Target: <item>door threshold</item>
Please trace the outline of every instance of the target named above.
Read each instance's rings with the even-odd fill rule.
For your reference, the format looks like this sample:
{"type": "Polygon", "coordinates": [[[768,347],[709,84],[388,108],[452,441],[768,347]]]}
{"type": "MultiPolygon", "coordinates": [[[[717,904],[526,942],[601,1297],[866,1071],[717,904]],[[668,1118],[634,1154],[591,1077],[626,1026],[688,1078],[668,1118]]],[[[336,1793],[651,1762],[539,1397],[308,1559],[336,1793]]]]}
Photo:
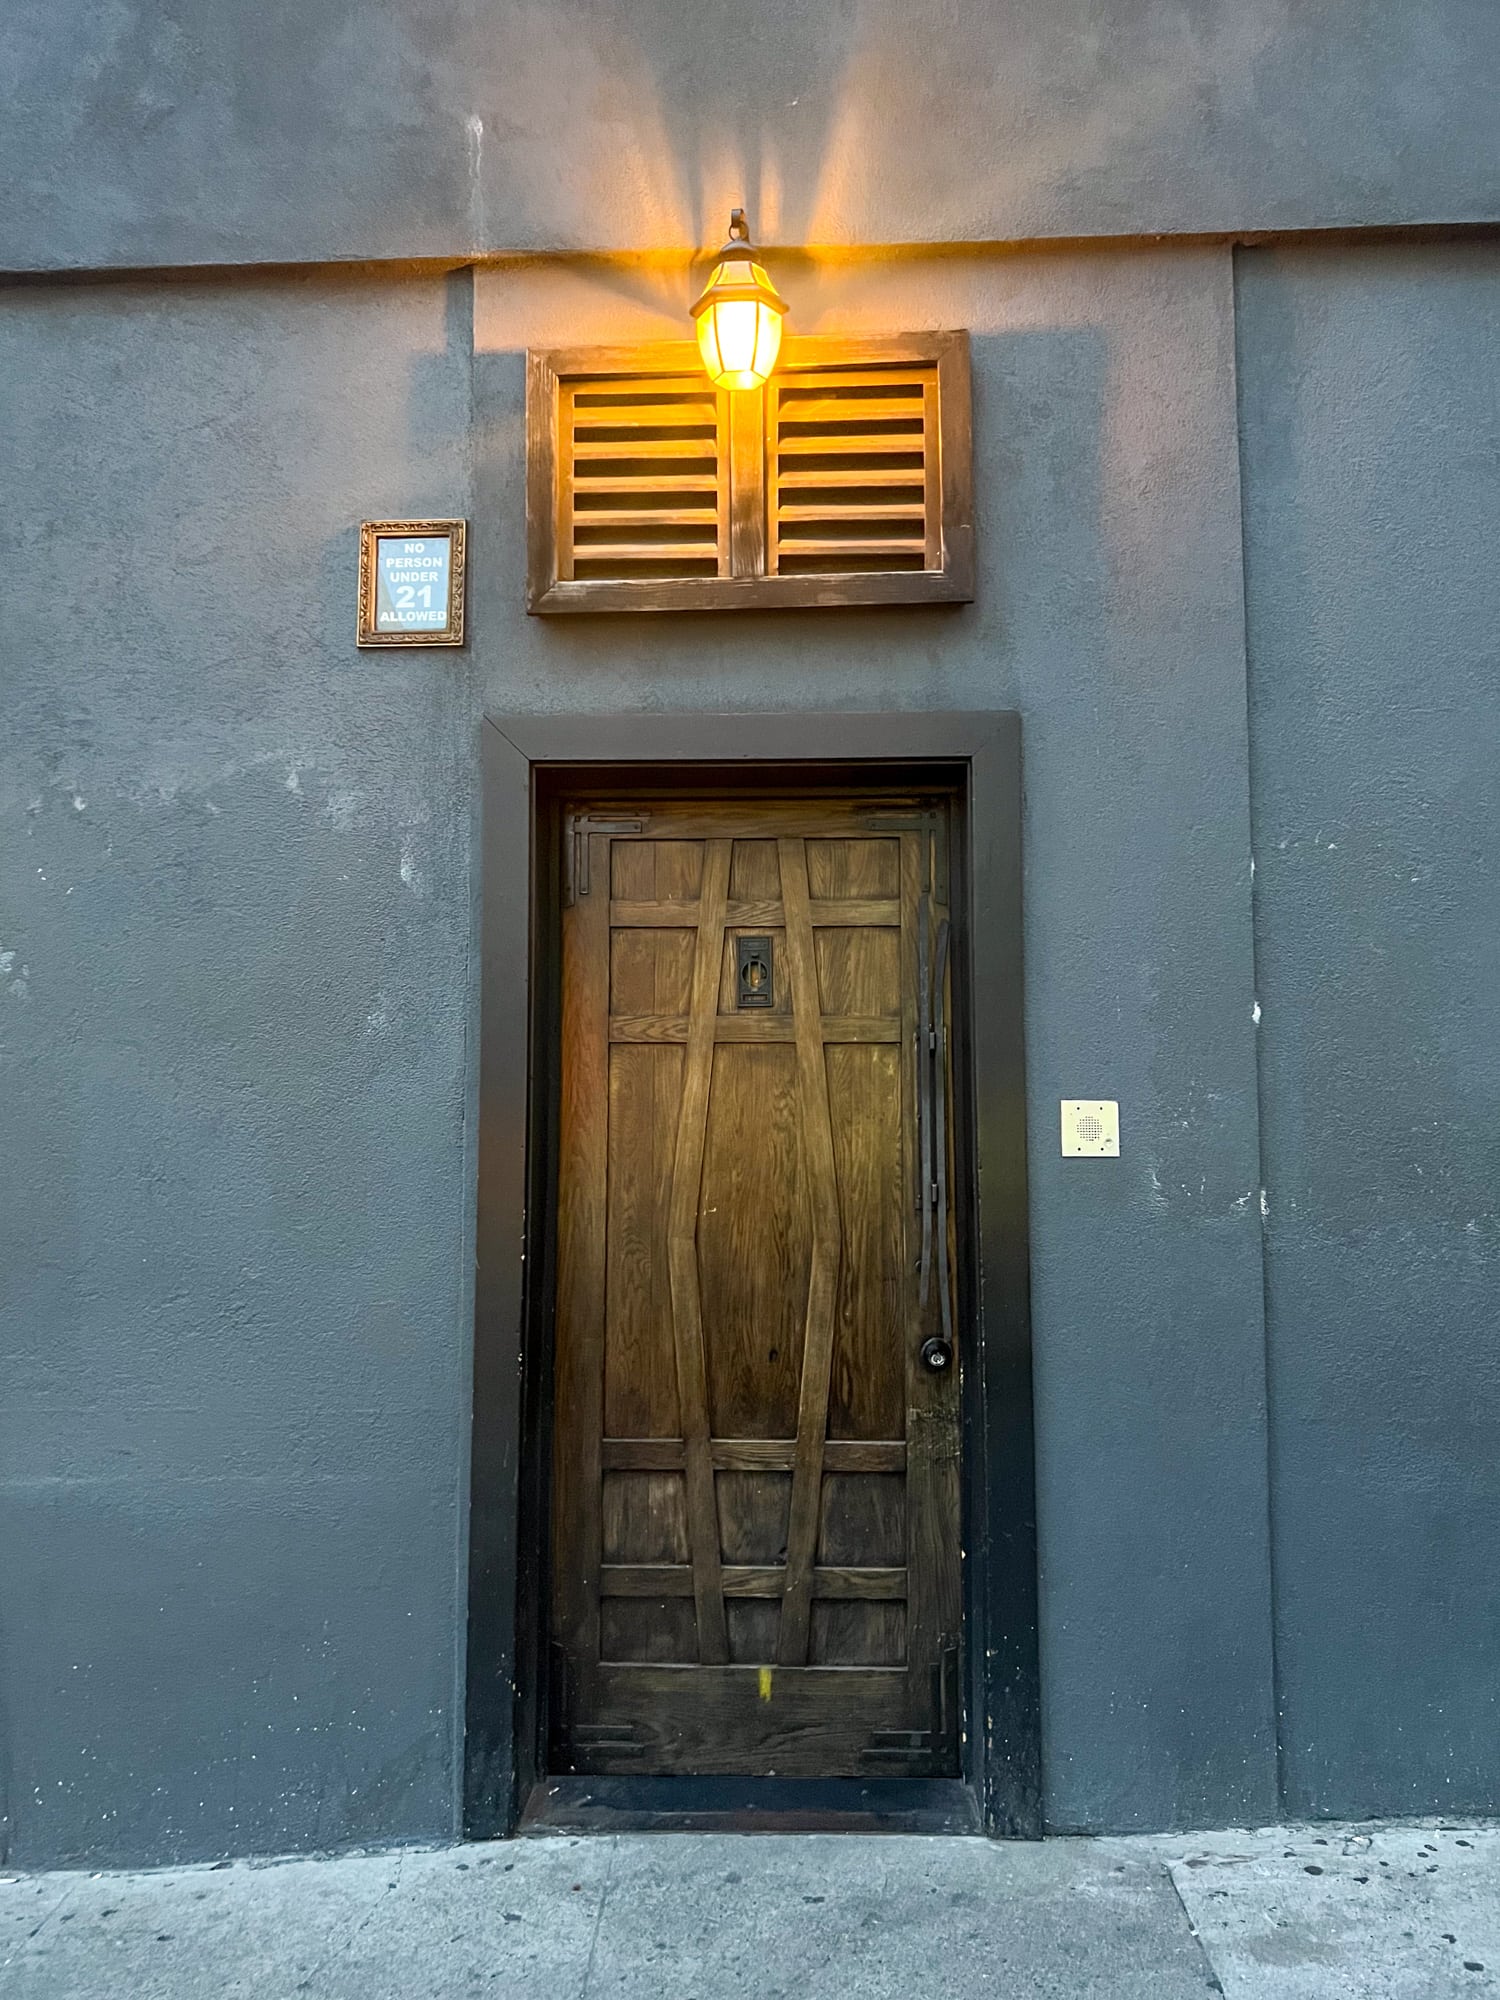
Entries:
{"type": "Polygon", "coordinates": [[[977,1835],[983,1831],[977,1801],[970,1787],[958,1779],[882,1778],[783,1779],[722,1776],[551,1776],[536,1783],[527,1799],[516,1831],[523,1836],[565,1832],[825,1833],[977,1835]]]}

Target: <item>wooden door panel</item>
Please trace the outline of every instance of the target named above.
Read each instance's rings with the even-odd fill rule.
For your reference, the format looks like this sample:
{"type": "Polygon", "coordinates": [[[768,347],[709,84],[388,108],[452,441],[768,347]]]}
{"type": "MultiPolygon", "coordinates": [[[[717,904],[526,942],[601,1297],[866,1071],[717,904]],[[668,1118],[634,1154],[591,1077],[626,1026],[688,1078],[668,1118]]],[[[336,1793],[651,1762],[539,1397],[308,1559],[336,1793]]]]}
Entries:
{"type": "Polygon", "coordinates": [[[653,929],[628,927],[612,929],[610,941],[610,1002],[612,1015],[656,1015],[686,1018],[690,1000],[693,959],[694,933],[691,929],[653,929]]]}
{"type": "Polygon", "coordinates": [[[810,893],[814,899],[840,900],[864,898],[894,898],[899,894],[901,841],[897,838],[835,838],[808,837],[805,847],[810,893]]]}
{"type": "Polygon", "coordinates": [[[866,1761],[871,1739],[907,1733],[907,1675],[898,1668],[861,1673],[857,1696],[846,1671],[804,1673],[794,1698],[783,1698],[777,1686],[783,1670],[762,1666],[626,1668],[607,1664],[597,1674],[599,1721],[576,1726],[578,1768],[617,1772],[667,1770],[745,1775],[879,1774],[883,1766],[866,1761]]]}
{"type": "Polygon", "coordinates": [[[604,1597],[601,1606],[601,1659],[626,1662],[687,1663],[698,1658],[694,1604],[682,1595],[628,1596],[614,1595],[615,1572],[683,1568],[689,1560],[684,1479],[682,1473],[610,1472],[603,1473],[602,1544],[604,1597]]]}
{"type": "Polygon", "coordinates": [[[885,1020],[898,1020],[901,1011],[900,938],[898,925],[879,928],[818,928],[814,934],[816,982],[823,1014],[885,1020]]]}
{"type": "Polygon", "coordinates": [[[779,901],[781,891],[776,840],[772,834],[759,838],[736,838],[733,843],[730,879],[730,898],[739,904],[762,898],[773,903],[779,901]]]}
{"type": "Polygon", "coordinates": [[[703,847],[700,839],[635,839],[610,842],[609,892],[612,899],[658,900],[673,903],[694,903],[702,890],[703,847]]]}
{"type": "Polygon", "coordinates": [[[722,1044],[715,1048],[697,1239],[713,1435],[722,1438],[795,1436],[803,1351],[803,1314],[812,1250],[795,1049],[788,1044],[766,1046],[722,1044]]]}
{"type": "Polygon", "coordinates": [[[617,831],[589,832],[564,930],[554,1502],[554,1758],[560,1769],[868,1774],[956,1768],[959,1583],[956,1379],[920,1368],[921,1341],[937,1327],[937,1292],[917,1298],[918,1215],[933,1227],[917,1149],[918,988],[943,906],[937,814],[891,803],[824,799],[590,808],[617,831]],[[770,940],[770,1005],[741,1006],[737,939],[770,940]]]}
{"type": "Polygon", "coordinates": [[[815,1601],[810,1658],[815,1664],[834,1666],[897,1666],[906,1662],[905,1572],[907,1541],[904,1473],[825,1473],[816,1563],[823,1569],[900,1570],[903,1584],[901,1600],[815,1601]]]}
{"type": "MultiPolygon", "coordinates": [[[[791,1482],[789,1471],[717,1470],[716,1477],[727,1591],[736,1591],[739,1581],[731,1572],[747,1568],[778,1569],[785,1561],[791,1482]]],[[[758,1663],[775,1660],[780,1621],[780,1603],[775,1599],[731,1595],[726,1604],[731,1663],[758,1663]]]]}
{"type": "Polygon", "coordinates": [[[666,1251],[677,1104],[680,1100],[683,1051],[675,1047],[615,1045],[609,1049],[609,1084],[605,1263],[604,1434],[631,1437],[674,1437],[682,1435],[674,1355],[659,1333],[670,1317],[666,1251]]]}
{"type": "Polygon", "coordinates": [[[907,1548],[906,1481],[905,1474],[879,1473],[829,1473],[825,1475],[817,1556],[818,1564],[834,1568],[866,1566],[880,1569],[904,1566],[907,1548]]]}
{"type": "Polygon", "coordinates": [[[900,1048],[895,1045],[828,1045],[826,1051],[827,1083],[843,1231],[828,1415],[828,1436],[833,1439],[879,1439],[903,1437],[906,1378],[905,1176],[902,1145],[900,1048]]]}

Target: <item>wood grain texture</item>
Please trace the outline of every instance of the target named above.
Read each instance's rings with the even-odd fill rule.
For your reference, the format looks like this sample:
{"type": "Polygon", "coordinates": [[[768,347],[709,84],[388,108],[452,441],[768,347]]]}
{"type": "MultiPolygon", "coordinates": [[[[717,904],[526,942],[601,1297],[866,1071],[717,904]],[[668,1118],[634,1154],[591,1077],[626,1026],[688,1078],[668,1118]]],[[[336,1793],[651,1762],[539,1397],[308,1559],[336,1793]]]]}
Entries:
{"type": "MultiPolygon", "coordinates": [[[[717,1480],[726,1566],[743,1576],[752,1569],[758,1575],[773,1572],[779,1580],[773,1592],[730,1595],[726,1604],[731,1662],[764,1664],[775,1661],[781,1615],[780,1596],[784,1569],[791,1481],[789,1470],[748,1466],[721,1469],[717,1480]]],[[[795,1377],[790,1387],[795,1402],[795,1377]]]]}
{"type": "Polygon", "coordinates": [[[676,1103],[681,1099],[683,1048],[640,1045],[611,1046],[609,1071],[604,1424],[608,1434],[675,1437],[682,1433],[677,1374],[672,1350],[658,1335],[671,1314],[667,1249],[676,1103]]]}
{"type": "Polygon", "coordinates": [[[618,1717],[633,1754],[622,1754],[605,1743],[575,1756],[575,1767],[603,1772],[644,1770],[690,1773],[871,1776],[872,1768],[865,1755],[875,1732],[908,1728],[906,1675],[898,1669],[824,1669],[811,1673],[772,1668],[768,1688],[762,1666],[752,1665],[603,1667],[598,1672],[597,1726],[603,1729],[618,1717]]]}
{"type": "MultiPolygon", "coordinates": [[[[554,1516],[557,1521],[554,1624],[576,1660],[585,1664],[599,1658],[598,1577],[601,1555],[601,1476],[599,1442],[603,1427],[605,1262],[607,1225],[607,1122],[599,1115],[609,1091],[607,904],[596,898],[579,901],[567,914],[563,935],[562,1078],[558,1227],[556,1427],[570,1442],[569,1464],[554,1464],[554,1516]]],[[[595,862],[603,861],[604,839],[595,835],[595,862]]]]}
{"type": "Polygon", "coordinates": [[[903,1591],[899,1594],[892,1592],[887,1600],[873,1594],[841,1598],[832,1593],[814,1596],[810,1628],[809,1661],[815,1667],[885,1666],[900,1667],[905,1663],[907,1622],[903,1591]]]}
{"type": "MultiPolygon", "coordinates": [[[[601,1570],[601,1590],[604,1597],[640,1598],[692,1597],[694,1588],[690,1565],[636,1564],[606,1564],[601,1570]]],[[[906,1591],[906,1568],[843,1567],[819,1566],[812,1572],[814,1598],[865,1600],[903,1599],[906,1591]]],[[[722,1571],[725,1597],[780,1598],[786,1584],[786,1571],[784,1565],[725,1565],[722,1571]]]]}
{"type": "MultiPolygon", "coordinates": [[[[682,1047],[611,1047],[609,1072],[605,1380],[605,1426],[611,1434],[678,1436],[681,1432],[676,1363],[671,1346],[659,1336],[671,1313],[667,1243],[670,1192],[682,1085],[682,1047]]],[[[610,1008],[685,1009],[690,1001],[693,935],[675,930],[617,930],[610,924],[610,1008]]],[[[640,888],[663,901],[690,896],[695,910],[701,881],[702,844],[698,842],[616,839],[609,844],[608,889],[640,888]]]]}
{"type": "Polygon", "coordinates": [[[697,923],[697,905],[701,889],[704,859],[701,837],[685,838],[680,823],[674,817],[669,836],[614,841],[611,850],[610,894],[612,899],[610,919],[612,927],[618,922],[613,904],[646,903],[659,910],[670,920],[672,913],[691,908],[693,928],[697,923]]]}
{"type": "Polygon", "coordinates": [[[651,1593],[638,1593],[631,1603],[612,1603],[608,1579],[621,1566],[681,1566],[683,1576],[689,1579],[686,1599],[691,1600],[684,1482],[681,1473],[613,1473],[606,1466],[602,1489],[602,1565],[601,1574],[600,1657],[614,1660],[689,1662],[697,1658],[696,1617],[691,1601],[686,1601],[678,1591],[659,1593],[659,1602],[644,1601],[651,1593]]]}
{"type": "Polygon", "coordinates": [[[849,912],[849,920],[860,923],[900,923],[900,846],[898,838],[833,838],[812,836],[805,843],[811,907],[814,913],[821,910],[849,912]]]}
{"type": "Polygon", "coordinates": [[[766,567],[766,516],[762,495],[765,442],[764,398],[759,393],[726,392],[729,425],[730,547],[729,573],[734,577],[751,579],[764,574],[766,567]]]}
{"type": "Polygon", "coordinates": [[[697,1658],[696,1621],[691,1597],[628,1598],[605,1595],[600,1601],[600,1653],[602,1662],[653,1664],[692,1664],[697,1658]]]}
{"type": "MultiPolygon", "coordinates": [[[[882,925],[900,927],[900,906],[895,895],[889,897],[845,898],[838,900],[813,900],[810,905],[810,919],[814,927],[882,925]]],[[[670,925],[693,931],[699,923],[698,904],[617,897],[611,902],[610,921],[612,927],[662,928],[670,925]]],[[[730,900],[725,919],[730,928],[757,930],[781,927],[785,919],[782,905],[775,896],[756,900],[730,900]]]]}
{"type": "Polygon", "coordinates": [[[780,575],[771,577],[592,580],[559,580],[527,607],[547,615],[617,613],[631,615],[667,611],[715,611],[830,608],[863,605],[969,602],[974,598],[972,572],[962,579],[956,572],[915,570],[908,572],[875,571],[854,576],[780,575]]]}
{"type": "MultiPolygon", "coordinates": [[[[606,1438],[602,1442],[602,1462],[605,1470],[680,1470],[685,1465],[684,1442],[679,1438],[606,1438]]],[[[795,1461],[796,1439],[715,1438],[711,1442],[711,1455],[716,1470],[791,1470],[795,1461]]],[[[824,1449],[825,1472],[854,1471],[903,1473],[906,1462],[905,1440],[828,1440],[824,1449]]]]}
{"type": "Polygon", "coordinates": [[[670,1302],[685,1453],[690,1543],[694,1575],[700,1659],[708,1665],[728,1660],[728,1644],[720,1572],[720,1543],[710,1440],[708,1393],[697,1254],[697,1217],[707,1130],[713,1058],[713,1024],[728,886],[729,842],[710,840],[705,856],[701,921],[697,938],[689,1035],[686,1051],[670,1203],[668,1250],[670,1302]]]}
{"type": "MultiPolygon", "coordinates": [[[[675,843],[695,843],[707,838],[725,838],[763,849],[767,838],[768,817],[766,806],[740,799],[671,801],[670,805],[653,798],[649,807],[653,829],[670,825],[675,843]]],[[[872,820],[919,813],[920,802],[907,796],[884,798],[872,792],[813,795],[798,806],[795,821],[799,837],[868,837],[872,820]]],[[[776,880],[759,873],[746,877],[737,858],[730,893],[732,903],[780,897],[776,880]],[[770,879],[769,890],[745,886],[770,879]]],[[[637,810],[610,805],[611,812],[637,810]]],[[[588,809],[603,813],[603,806],[596,805],[588,809]]]]}
{"type": "Polygon", "coordinates": [[[843,1250],[837,1291],[828,1414],[829,1439],[886,1438],[905,1431],[904,1337],[906,1328],[903,1209],[906,1184],[902,1176],[900,1048],[894,1037],[884,1046],[837,1045],[827,1048],[828,1089],[843,1228],[843,1250]]]}
{"type": "Polygon", "coordinates": [[[725,1561],[731,1564],[784,1564],[791,1481],[788,1471],[751,1466],[721,1470],[718,1480],[725,1561]]]}
{"type": "Polygon", "coordinates": [[[787,1552],[787,1577],[777,1655],[783,1664],[806,1663],[813,1568],[821,1494],[833,1344],[835,1292],[840,1266],[840,1225],[838,1196],[804,843],[795,837],[778,840],[782,895],[786,913],[786,954],[794,1015],[812,1242],[804,1330],[795,1463],[787,1552]]]}
{"type": "Polygon", "coordinates": [[[604,1564],[689,1564],[689,1550],[684,1488],[681,1472],[605,1468],[602,1486],[602,1552],[604,1564]]]}
{"type": "MultiPolygon", "coordinates": [[[[793,1043],[797,1033],[789,1015],[768,1012],[743,1014],[721,1013],[714,1024],[714,1038],[717,1043],[793,1043]]],[[[627,1013],[613,1016],[609,1025],[610,1040],[622,1043],[684,1043],[688,1038],[688,1015],[648,1015],[627,1013]]],[[[819,1030],[825,1043],[893,1043],[899,1040],[899,1022],[893,1017],[866,1017],[825,1014],[819,1030]]]]}
{"type": "Polygon", "coordinates": [[[731,1045],[717,1047],[698,1220],[698,1259],[713,1436],[724,1439],[795,1433],[804,1332],[800,1307],[807,1290],[813,1247],[801,1127],[796,1049],[787,1042],[779,1046],[731,1045]]]}

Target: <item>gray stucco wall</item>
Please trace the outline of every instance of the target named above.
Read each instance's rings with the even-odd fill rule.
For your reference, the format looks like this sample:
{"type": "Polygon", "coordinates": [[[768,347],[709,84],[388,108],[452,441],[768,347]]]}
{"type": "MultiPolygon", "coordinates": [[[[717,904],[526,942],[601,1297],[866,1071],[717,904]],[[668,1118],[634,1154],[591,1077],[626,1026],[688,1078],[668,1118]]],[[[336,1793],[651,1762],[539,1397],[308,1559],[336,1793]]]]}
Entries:
{"type": "Polygon", "coordinates": [[[368,0],[295,8],[203,0],[189,9],[153,0],[21,0],[0,24],[0,270],[436,256],[485,251],[682,249],[718,241],[730,203],[746,199],[767,241],[819,244],[1013,240],[1475,220],[1500,214],[1499,10],[1485,0],[1188,0],[1123,0],[1111,7],[1009,0],[855,0],[824,7],[793,0],[422,0],[368,0]]]}
{"type": "Polygon", "coordinates": [[[6,617],[0,709],[0,1380],[0,1762],[15,1860],[153,1859],[445,1832],[454,1825],[469,1305],[466,1153],[471,721],[459,681],[421,654],[355,653],[351,588],[361,513],[469,512],[469,279],[90,288],[0,296],[0,364],[14,422],[6,447],[6,617]]]}
{"type": "Polygon", "coordinates": [[[1326,252],[1255,250],[1242,255],[1239,286],[1265,1152],[1278,1638],[1288,1808],[1311,1813],[1494,1811],[1500,1798],[1500,894],[1500,248],[1488,245],[1326,252]]]}
{"type": "Polygon", "coordinates": [[[3,1439],[0,1698],[16,1860],[138,1860],[448,1832],[454,1825],[472,1182],[476,758],[481,714],[525,710],[1018,707],[1026,720],[1028,955],[1046,1776],[1051,1824],[1101,1828],[1269,1819],[1275,1804],[1244,632],[1230,255],[1185,249],[818,264],[797,278],[803,329],[964,324],[974,330],[982,589],[972,608],[610,622],[526,620],[522,608],[523,347],[679,331],[647,273],[552,267],[476,275],[473,374],[467,277],[24,289],[0,300],[1,367],[27,389],[7,571],[21,615],[1,708],[5,1077],[3,1439]],[[472,516],[472,645],[462,653],[358,655],[352,641],[356,522],[411,509],[472,516]],[[1114,1165],[1057,1158],[1056,1098],[1097,1092],[1122,1098],[1126,1157],[1114,1165]]]}

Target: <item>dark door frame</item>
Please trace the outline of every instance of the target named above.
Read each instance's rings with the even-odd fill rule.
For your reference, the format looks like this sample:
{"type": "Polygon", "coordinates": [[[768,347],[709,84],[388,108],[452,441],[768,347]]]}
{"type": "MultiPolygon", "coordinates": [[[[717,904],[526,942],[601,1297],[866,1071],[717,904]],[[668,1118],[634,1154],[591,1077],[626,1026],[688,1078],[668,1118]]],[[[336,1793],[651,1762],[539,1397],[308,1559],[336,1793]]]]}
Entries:
{"type": "Polygon", "coordinates": [[[960,1257],[973,1357],[964,1375],[965,1778],[987,1833],[1039,1838],[1042,1818],[1036,1535],[1026,1172],[1021,902],[1020,717],[991,713],[509,716],[483,724],[483,895],[478,1193],[464,1826],[471,1839],[513,1833],[526,1797],[545,1775],[547,1451],[539,1449],[550,1404],[551,1182],[555,1160],[556,907],[559,860],[554,801],[566,785],[639,789],[660,778],[817,783],[822,777],[899,784],[906,772],[947,773],[960,789],[966,923],[955,923],[955,971],[964,981],[970,1030],[966,1079],[954,1111],[968,1156],[975,1215],[960,1257]]]}

